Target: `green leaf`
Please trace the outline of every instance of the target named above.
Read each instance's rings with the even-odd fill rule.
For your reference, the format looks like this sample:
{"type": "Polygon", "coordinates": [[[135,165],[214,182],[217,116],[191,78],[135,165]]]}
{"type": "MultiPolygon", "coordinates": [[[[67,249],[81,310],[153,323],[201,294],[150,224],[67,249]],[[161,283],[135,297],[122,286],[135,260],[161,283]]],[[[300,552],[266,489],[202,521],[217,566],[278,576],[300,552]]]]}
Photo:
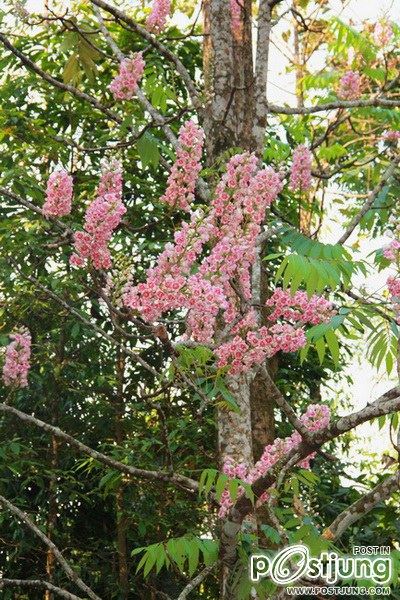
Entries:
{"type": "Polygon", "coordinates": [[[229,409],[236,413],[240,414],[240,408],[237,403],[235,398],[225,385],[222,379],[219,379],[215,386],[216,390],[220,393],[229,409]]]}
{"type": "Polygon", "coordinates": [[[188,557],[188,563],[189,577],[192,577],[196,570],[198,566],[199,562],[199,558],[200,550],[198,545],[196,541],[191,541],[190,543],[190,547],[188,557]]]}
{"type": "Polygon", "coordinates": [[[159,149],[159,144],[155,138],[146,132],[139,139],[137,143],[137,148],[140,159],[143,167],[152,166],[155,168],[158,166],[160,158],[159,149]]]}
{"type": "Polygon", "coordinates": [[[267,538],[271,540],[274,544],[279,544],[281,540],[281,539],[280,535],[278,531],[272,527],[268,525],[261,525],[260,527],[263,532],[267,538]]]}
{"type": "Polygon", "coordinates": [[[70,57],[66,63],[63,72],[63,80],[65,84],[73,83],[76,82],[79,77],[79,68],[78,57],[76,53],[73,53],[70,57]]]}
{"type": "Polygon", "coordinates": [[[322,364],[325,356],[325,352],[326,348],[324,338],[319,338],[315,343],[316,350],[319,358],[320,364],[322,364]]]}
{"type": "Polygon", "coordinates": [[[325,334],[325,338],[333,360],[336,367],[339,365],[340,351],[338,340],[336,335],[334,331],[332,330],[328,330],[325,334]]]}
{"type": "Polygon", "coordinates": [[[203,492],[206,497],[209,493],[214,483],[218,473],[217,469],[205,469],[202,473],[200,478],[199,487],[199,496],[203,492]]]}
{"type": "Polygon", "coordinates": [[[224,474],[220,474],[217,480],[216,487],[215,485],[216,493],[216,499],[219,501],[221,498],[223,492],[229,479],[229,477],[228,476],[224,474]]]}

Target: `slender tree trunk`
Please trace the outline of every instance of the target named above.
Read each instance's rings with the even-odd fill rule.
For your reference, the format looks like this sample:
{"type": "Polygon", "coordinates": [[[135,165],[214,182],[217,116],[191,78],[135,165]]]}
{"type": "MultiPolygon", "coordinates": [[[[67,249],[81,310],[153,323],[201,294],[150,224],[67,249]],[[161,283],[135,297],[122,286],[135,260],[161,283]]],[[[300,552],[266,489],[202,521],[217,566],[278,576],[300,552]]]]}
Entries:
{"type": "MultiPolygon", "coordinates": [[[[49,509],[47,521],[47,537],[51,540],[53,540],[57,522],[57,484],[55,471],[58,466],[58,441],[56,437],[52,435],[51,442],[51,468],[52,472],[49,487],[49,509]]],[[[53,576],[55,564],[55,558],[51,549],[48,549],[46,553],[46,570],[47,580],[51,583],[53,580],[53,576]]],[[[45,600],[54,600],[54,594],[47,589],[44,596],[45,600]]],[[[52,419],[52,424],[56,424],[57,421],[54,414],[57,409],[54,405],[52,419]]],[[[54,400],[53,405],[57,403],[57,400],[54,400]]]]}
{"type": "MultiPolygon", "coordinates": [[[[233,146],[238,146],[244,149],[253,150],[253,145],[251,133],[253,120],[253,66],[251,36],[251,0],[245,0],[242,11],[242,29],[234,35],[232,31],[229,4],[226,0],[206,0],[204,4],[205,31],[204,54],[204,68],[206,88],[206,106],[204,114],[204,127],[206,135],[207,156],[209,164],[213,164],[218,157],[233,146]]],[[[220,465],[228,455],[239,462],[251,465],[252,459],[251,413],[250,406],[250,375],[238,377],[230,377],[228,384],[237,401],[240,411],[239,415],[227,410],[218,410],[218,444],[220,465]]]]}
{"type": "MultiPolygon", "coordinates": [[[[242,26],[232,31],[230,4],[228,0],[204,0],[205,33],[204,44],[204,70],[206,99],[203,124],[206,136],[207,159],[210,165],[227,150],[233,147],[254,152],[261,157],[264,142],[267,113],[266,91],[269,39],[271,24],[271,10],[268,0],[261,0],[257,52],[256,80],[253,65],[251,10],[251,0],[239,0],[242,7],[242,26]]],[[[259,457],[264,446],[272,441],[274,434],[274,420],[272,403],[268,401],[268,391],[258,377],[254,378],[254,373],[228,378],[228,385],[240,409],[239,413],[218,409],[218,447],[220,468],[227,457],[249,466],[259,457]]],[[[260,256],[253,268],[253,281],[254,299],[259,305],[266,298],[267,288],[266,278],[261,268],[260,256]]],[[[227,567],[223,567],[221,586],[223,599],[234,597],[229,590],[229,573],[227,567]]],[[[226,557],[226,564],[232,563],[232,557],[226,557]]],[[[260,321],[264,318],[260,312],[260,321]]]]}
{"type": "MultiPolygon", "coordinates": [[[[59,443],[57,438],[53,435],[51,438],[50,455],[51,476],[49,484],[49,508],[47,520],[47,535],[50,540],[53,540],[57,524],[57,479],[56,472],[59,462],[59,443]]],[[[57,379],[55,376],[52,396],[50,400],[51,422],[54,426],[58,424],[60,391],[57,379]]],[[[52,584],[53,578],[55,566],[55,557],[50,548],[46,553],[46,570],[47,580],[52,584]]],[[[60,369],[64,360],[65,332],[62,325],[56,356],[56,364],[60,369]]],[[[44,594],[44,600],[54,600],[54,594],[47,589],[44,594]]]]}
{"type": "MultiPolygon", "coordinates": [[[[129,596],[129,575],[127,541],[126,533],[127,527],[127,517],[124,504],[124,484],[122,481],[118,486],[115,499],[116,517],[117,539],[118,566],[119,580],[122,600],[128,600],[129,596]]],[[[123,392],[125,363],[125,356],[122,350],[118,348],[116,365],[117,377],[117,393],[114,399],[115,417],[115,439],[118,445],[121,445],[125,437],[123,425],[123,417],[125,405],[123,392]]]]}
{"type": "MultiPolygon", "coordinates": [[[[294,50],[293,60],[295,68],[296,83],[295,84],[296,88],[296,92],[297,106],[300,108],[304,106],[303,78],[304,72],[304,61],[302,53],[301,43],[300,38],[300,27],[297,20],[294,16],[293,19],[294,50]]],[[[293,3],[293,9],[296,10],[296,0],[293,3]]]]}
{"type": "MultiPolygon", "coordinates": [[[[293,63],[295,71],[295,90],[297,106],[300,108],[304,106],[304,101],[303,80],[305,67],[304,60],[304,54],[301,41],[301,28],[297,19],[293,16],[293,30],[294,44],[293,63]]],[[[310,192],[306,192],[302,197],[299,209],[299,227],[301,232],[308,236],[311,232],[312,216],[312,196],[310,192]]],[[[297,2],[294,0],[292,6],[295,11],[297,8],[297,2]]]]}

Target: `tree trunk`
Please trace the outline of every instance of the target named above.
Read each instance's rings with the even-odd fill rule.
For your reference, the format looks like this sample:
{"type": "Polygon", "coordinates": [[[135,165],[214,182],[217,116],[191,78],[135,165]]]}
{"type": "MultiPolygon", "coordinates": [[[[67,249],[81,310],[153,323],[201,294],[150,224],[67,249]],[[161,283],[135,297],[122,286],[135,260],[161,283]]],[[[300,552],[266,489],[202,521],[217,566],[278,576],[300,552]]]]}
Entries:
{"type": "Polygon", "coordinates": [[[206,135],[207,161],[211,164],[225,151],[235,146],[245,150],[256,150],[252,135],[254,108],[254,83],[251,32],[251,0],[242,1],[242,28],[239,35],[233,36],[228,0],[205,0],[204,5],[205,36],[203,57],[204,63],[205,92],[206,96],[203,127],[206,135]]]}
{"type": "MultiPolygon", "coordinates": [[[[116,517],[117,539],[118,567],[120,591],[122,600],[128,600],[129,596],[129,575],[127,541],[126,533],[127,525],[127,517],[124,505],[124,484],[122,481],[118,486],[115,499],[116,517]]],[[[123,417],[125,405],[123,387],[124,383],[125,357],[123,351],[119,348],[117,352],[116,372],[117,376],[117,393],[114,399],[115,417],[115,439],[118,445],[122,444],[125,437],[123,425],[123,417]]]]}
{"type": "MultiPolygon", "coordinates": [[[[53,540],[57,524],[57,479],[56,472],[59,462],[59,441],[53,434],[51,438],[50,455],[50,461],[51,475],[49,485],[49,506],[46,529],[47,537],[51,540],[53,540]]],[[[56,375],[53,381],[53,393],[50,400],[51,420],[52,425],[57,425],[59,416],[59,407],[60,389],[56,375]]],[[[56,364],[61,370],[64,359],[65,335],[64,325],[60,332],[60,337],[56,353],[56,364]]],[[[51,549],[48,549],[46,553],[46,570],[47,580],[51,583],[53,580],[55,565],[55,557],[51,549]]],[[[47,589],[44,594],[44,600],[54,600],[54,594],[47,589]]]]}
{"type": "MultiPolygon", "coordinates": [[[[47,521],[47,537],[51,540],[53,540],[57,522],[57,500],[56,496],[57,492],[57,483],[55,471],[58,466],[58,439],[53,435],[51,439],[51,468],[52,472],[49,487],[49,509],[47,521]]],[[[47,580],[51,583],[53,580],[53,576],[55,564],[55,558],[51,549],[48,549],[46,553],[46,570],[47,580]]],[[[44,596],[45,600],[54,600],[54,594],[47,589],[44,596]]],[[[53,403],[53,407],[52,424],[56,424],[55,412],[57,409],[56,400],[53,403]]]]}
{"type": "MultiPolygon", "coordinates": [[[[255,87],[251,33],[251,0],[241,0],[241,26],[232,31],[230,4],[228,0],[205,0],[203,5],[205,22],[204,55],[204,70],[206,101],[203,122],[205,132],[208,165],[212,165],[222,154],[233,147],[254,152],[261,157],[264,142],[267,113],[266,90],[269,38],[271,23],[271,10],[267,0],[261,0],[257,52],[257,83],[255,87]]],[[[236,462],[251,466],[260,455],[264,446],[274,439],[274,424],[273,405],[268,400],[268,392],[259,377],[254,378],[254,373],[228,378],[228,386],[240,409],[240,413],[218,409],[218,446],[220,469],[228,456],[236,462]]],[[[260,257],[253,268],[253,285],[256,303],[260,304],[266,298],[267,288],[266,278],[261,268],[260,257]]],[[[223,567],[221,586],[223,599],[230,598],[228,569],[223,567]]],[[[260,321],[265,317],[260,313],[260,321]]],[[[232,562],[230,557],[226,562],[232,562]]]]}

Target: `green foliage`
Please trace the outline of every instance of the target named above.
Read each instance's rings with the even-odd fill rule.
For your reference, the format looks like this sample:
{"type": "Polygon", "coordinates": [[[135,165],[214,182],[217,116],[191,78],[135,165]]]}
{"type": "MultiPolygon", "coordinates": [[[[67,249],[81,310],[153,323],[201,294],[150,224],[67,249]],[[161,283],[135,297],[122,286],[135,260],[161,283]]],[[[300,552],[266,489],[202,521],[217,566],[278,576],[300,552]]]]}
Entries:
{"type": "MultiPolygon", "coordinates": [[[[282,242],[290,247],[296,253],[286,254],[274,277],[276,282],[282,280],[283,288],[289,288],[293,295],[303,285],[309,296],[315,293],[321,293],[326,287],[335,290],[350,286],[352,276],[359,272],[366,274],[366,267],[362,262],[352,260],[348,251],[339,245],[325,244],[311,239],[293,230],[288,230],[283,235],[282,242]]],[[[271,258],[267,256],[264,260],[271,258]]]]}
{"type": "Polygon", "coordinates": [[[366,61],[370,61],[374,59],[376,55],[376,49],[370,42],[366,35],[358,31],[352,26],[338,18],[333,18],[331,22],[331,28],[335,36],[335,41],[329,45],[330,49],[334,51],[336,55],[347,55],[348,50],[350,47],[360,53],[366,61]]]}
{"type": "Polygon", "coordinates": [[[199,495],[203,494],[207,497],[213,487],[215,488],[215,497],[218,502],[221,499],[222,495],[226,490],[229,494],[233,502],[235,502],[238,496],[239,489],[243,492],[246,497],[250,499],[253,504],[254,502],[254,493],[250,484],[238,478],[229,478],[225,473],[220,473],[215,469],[205,469],[202,473],[199,482],[199,495]]]}
{"type": "MultiPolygon", "coordinates": [[[[2,196],[0,207],[1,284],[0,345],[5,347],[15,326],[28,326],[33,335],[33,362],[29,390],[14,391],[7,399],[13,406],[57,426],[92,447],[127,464],[168,473],[172,469],[200,481],[198,497],[162,481],[132,480],[60,444],[47,433],[3,415],[0,420],[0,491],[33,517],[42,531],[51,531],[64,556],[103,599],[122,600],[124,593],[118,566],[122,530],[128,566],[129,600],[147,598],[158,592],[177,599],[186,578],[215,563],[218,555],[217,526],[215,504],[226,491],[235,499],[242,493],[254,503],[250,484],[217,471],[215,409],[241,412],[226,380],[226,370],[216,370],[211,348],[178,346],[174,364],[160,346],[126,322],[127,343],[155,368],[169,375],[163,385],[125,356],[122,377],[117,368],[122,356],[115,347],[26,279],[31,275],[108,334],[115,331],[116,318],[95,295],[105,285],[102,276],[70,270],[71,243],[48,221],[2,196]],[[180,375],[190,376],[198,392],[183,386],[180,375]],[[10,256],[21,266],[18,274],[9,263],[10,256]]],[[[99,30],[88,4],[71,6],[63,21],[11,26],[11,12],[1,21],[14,43],[46,72],[92,96],[118,115],[118,124],[86,102],[55,87],[22,66],[12,53],[1,53],[0,184],[40,207],[48,175],[59,164],[72,171],[76,191],[72,212],[63,222],[74,230],[81,228],[83,215],[96,190],[101,160],[118,155],[124,163],[125,226],[116,233],[111,246],[115,266],[134,270],[135,280],[140,281],[181,222],[182,215],[169,212],[159,201],[169,175],[161,156],[174,160],[175,151],[137,101],[114,103],[108,87],[119,67],[99,30]]],[[[392,157],[377,139],[386,128],[399,129],[400,113],[387,107],[358,108],[318,146],[318,137],[326,135],[326,116],[273,115],[267,125],[264,161],[277,167],[288,166],[294,145],[301,143],[315,144],[315,169],[324,172],[315,189],[300,199],[285,186],[267,219],[289,222],[269,244],[264,266],[272,278],[293,292],[301,288],[330,294],[338,311],[329,323],[307,330],[308,345],[300,355],[279,355],[275,382],[300,415],[311,401],[318,401],[321,383],[342,378],[341,366],[349,353],[348,343],[367,338],[367,353],[376,368],[394,369],[398,329],[384,303],[380,307],[349,299],[344,292],[367,273],[365,264],[357,259],[356,241],[351,251],[336,244],[325,244],[299,233],[299,207],[310,210],[312,229],[325,219],[326,208],[321,199],[330,186],[332,202],[345,223],[355,215],[392,157]],[[341,201],[340,191],[354,196],[341,201]]],[[[334,445],[327,449],[341,458],[332,463],[317,454],[311,471],[295,468],[279,491],[277,517],[292,542],[304,540],[316,552],[326,545],[319,532],[347,506],[361,497],[358,490],[370,484],[362,475],[350,486],[343,484],[348,438],[339,453],[334,445]],[[301,505],[311,517],[301,515],[297,509],[301,505]]],[[[337,80],[348,64],[348,51],[351,47],[372,93],[378,93],[383,82],[395,77],[390,63],[386,72],[369,37],[335,18],[326,28],[327,64],[323,71],[305,68],[301,82],[307,103],[334,100],[337,80]]],[[[147,60],[142,89],[175,131],[192,113],[187,90],[171,64],[134,32],[109,19],[106,25],[125,55],[142,49],[147,60]]],[[[46,552],[20,523],[4,513],[0,517],[0,571],[5,578],[45,578],[46,552]]],[[[347,530],[341,541],[345,549],[354,544],[391,544],[400,538],[397,499],[379,506],[347,530]]],[[[173,26],[162,35],[162,43],[178,56],[201,89],[201,28],[183,31],[173,26]]],[[[386,232],[390,213],[397,215],[398,182],[389,182],[359,225],[372,238],[386,232]]],[[[247,576],[247,555],[260,544],[256,536],[240,533],[240,563],[231,583],[238,599],[249,599],[252,585],[247,576]]],[[[195,600],[215,600],[219,594],[218,568],[191,596],[195,600]]],[[[229,157],[241,150],[237,146],[222,151],[218,159],[201,173],[216,184],[229,157]]],[[[266,523],[260,526],[268,547],[283,543],[281,531],[266,523]]],[[[165,323],[173,340],[184,332],[180,313],[165,323]]],[[[319,47],[313,29],[322,25],[317,19],[300,37],[308,47],[319,47]]],[[[255,587],[259,598],[270,598],[277,590],[266,580],[255,587]]],[[[276,420],[276,436],[285,437],[294,431],[286,420],[276,420]]],[[[17,593],[20,600],[42,600],[42,590],[17,593]]],[[[141,24],[149,7],[130,7],[132,17],[141,24]]],[[[52,576],[55,584],[68,589],[68,579],[57,569],[52,576]]],[[[177,2],[187,14],[193,14],[194,2],[177,2]]],[[[379,269],[388,265],[378,252],[375,263],[379,269]]],[[[13,600],[16,591],[2,590],[4,600],[13,600]]],[[[392,416],[392,428],[399,428],[398,415],[392,416]]],[[[312,3],[299,2],[301,10],[308,10],[312,3]]]]}
{"type": "Polygon", "coordinates": [[[200,561],[206,566],[210,566],[217,561],[219,544],[217,540],[213,540],[205,538],[183,536],[179,538],[172,538],[164,543],[153,544],[144,548],[137,548],[132,551],[132,557],[143,552],[143,555],[137,567],[137,572],[142,571],[145,578],[149,576],[150,572],[154,569],[158,574],[163,567],[169,568],[175,565],[181,573],[192,577],[198,568],[200,561]]]}

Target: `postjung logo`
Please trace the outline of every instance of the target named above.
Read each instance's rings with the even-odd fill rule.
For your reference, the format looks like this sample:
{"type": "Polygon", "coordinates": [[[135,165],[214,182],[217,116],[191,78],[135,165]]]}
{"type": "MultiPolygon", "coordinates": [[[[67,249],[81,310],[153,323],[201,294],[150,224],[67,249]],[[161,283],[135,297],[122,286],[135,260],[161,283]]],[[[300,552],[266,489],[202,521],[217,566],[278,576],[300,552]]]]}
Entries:
{"type": "Polygon", "coordinates": [[[307,546],[300,544],[286,547],[274,555],[258,554],[252,555],[250,559],[250,579],[255,583],[267,577],[279,585],[289,585],[304,578],[314,580],[323,580],[328,584],[334,584],[338,581],[352,579],[366,579],[381,585],[390,582],[392,575],[392,560],[390,556],[362,556],[350,555],[340,556],[334,552],[322,552],[319,557],[312,557],[307,546]]]}

